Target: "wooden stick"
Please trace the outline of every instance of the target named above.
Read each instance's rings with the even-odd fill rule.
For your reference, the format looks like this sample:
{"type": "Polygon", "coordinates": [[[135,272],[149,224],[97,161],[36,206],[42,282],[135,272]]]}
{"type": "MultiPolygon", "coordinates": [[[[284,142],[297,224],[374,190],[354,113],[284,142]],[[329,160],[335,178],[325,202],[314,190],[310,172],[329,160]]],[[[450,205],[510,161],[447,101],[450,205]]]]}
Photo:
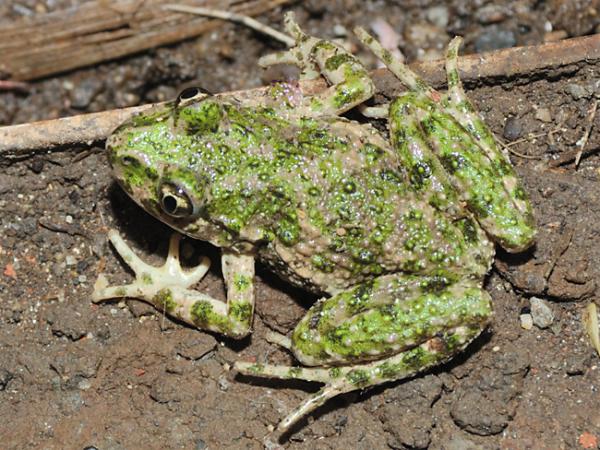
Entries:
{"type": "MultiPolygon", "coordinates": [[[[99,0],[81,4],[74,8],[3,24],[0,24],[0,73],[2,77],[17,81],[31,80],[113,59],[163,45],[170,44],[202,34],[221,25],[222,21],[207,19],[203,17],[166,10],[162,8],[163,0],[113,0],[109,2],[99,0]]],[[[251,16],[260,14],[292,0],[239,0],[222,6],[236,13],[251,16]]]]}
{"type": "MultiPolygon", "coordinates": [[[[555,69],[577,63],[600,64],[600,34],[533,46],[506,49],[484,54],[477,54],[460,57],[459,67],[463,81],[523,76],[555,69]]],[[[116,110],[0,128],[0,158],[18,158],[37,151],[50,149],[57,146],[104,139],[117,126],[132,114],[149,106],[145,106],[116,110]]],[[[436,88],[445,82],[444,60],[411,64],[411,68],[421,75],[436,88]]],[[[399,82],[385,69],[379,69],[371,73],[377,84],[378,91],[386,95],[391,95],[399,90],[399,82]]],[[[309,96],[326,88],[323,80],[311,80],[301,83],[302,91],[309,96]]],[[[250,90],[236,92],[235,95],[243,99],[261,95],[264,87],[250,90]]]]}

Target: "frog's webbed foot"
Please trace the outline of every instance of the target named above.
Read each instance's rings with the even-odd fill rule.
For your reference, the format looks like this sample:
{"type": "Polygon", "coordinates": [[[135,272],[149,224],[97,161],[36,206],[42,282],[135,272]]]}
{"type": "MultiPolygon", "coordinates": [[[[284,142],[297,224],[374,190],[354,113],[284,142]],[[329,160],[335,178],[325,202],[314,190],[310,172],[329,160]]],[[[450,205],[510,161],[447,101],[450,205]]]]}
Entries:
{"type": "Polygon", "coordinates": [[[177,233],[173,234],[170,240],[168,256],[163,266],[157,267],[148,264],[141,260],[124,241],[115,230],[110,230],[109,239],[117,252],[134,272],[136,280],[129,284],[110,287],[104,275],[100,274],[94,286],[92,301],[97,302],[110,299],[127,297],[141,300],[150,303],[160,311],[199,328],[218,332],[237,338],[245,336],[250,330],[253,308],[252,278],[254,274],[253,258],[245,255],[223,255],[224,273],[228,290],[228,304],[189,288],[204,277],[210,266],[209,258],[203,257],[199,265],[192,269],[184,271],[179,263],[179,247],[181,235],[177,233]],[[236,271],[226,269],[234,266],[236,271]]]}

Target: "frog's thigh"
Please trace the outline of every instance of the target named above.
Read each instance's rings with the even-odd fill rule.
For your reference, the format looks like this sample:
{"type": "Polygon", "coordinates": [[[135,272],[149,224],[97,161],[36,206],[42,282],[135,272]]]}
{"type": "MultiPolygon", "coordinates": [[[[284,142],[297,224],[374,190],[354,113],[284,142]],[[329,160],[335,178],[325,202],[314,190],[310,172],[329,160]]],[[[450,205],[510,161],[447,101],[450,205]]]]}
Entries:
{"type": "Polygon", "coordinates": [[[452,217],[460,217],[464,215],[464,211],[460,207],[456,190],[441,162],[435,153],[427,136],[423,130],[419,118],[419,110],[430,102],[421,94],[410,92],[398,97],[391,102],[389,109],[389,121],[390,139],[403,167],[407,170],[412,188],[419,193],[421,199],[452,217]]]}
{"type": "Polygon", "coordinates": [[[299,361],[306,365],[349,364],[375,360],[395,354],[416,346],[441,333],[447,333],[449,340],[440,343],[446,358],[467,344],[463,339],[464,329],[481,330],[488,322],[491,311],[489,295],[479,287],[479,282],[471,280],[462,280],[452,284],[443,285],[437,277],[396,274],[383,276],[326,299],[321,300],[311,308],[292,333],[292,350],[299,361]]]}

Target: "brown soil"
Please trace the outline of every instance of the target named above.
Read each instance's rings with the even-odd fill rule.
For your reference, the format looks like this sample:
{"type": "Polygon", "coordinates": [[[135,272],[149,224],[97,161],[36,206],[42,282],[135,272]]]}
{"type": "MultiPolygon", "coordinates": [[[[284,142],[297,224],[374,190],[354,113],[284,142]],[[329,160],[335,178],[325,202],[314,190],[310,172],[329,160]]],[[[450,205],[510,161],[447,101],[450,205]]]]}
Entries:
{"type": "MultiPolygon", "coordinates": [[[[274,441],[264,441],[270,427],[318,387],[314,384],[238,378],[227,368],[237,359],[292,363],[292,358],[264,341],[266,330],[289,331],[314,299],[259,270],[255,330],[251,338],[236,342],[189,328],[136,301],[92,305],[89,295],[98,272],[113,272],[112,281],[125,280],[127,271],[105,241],[108,228],[117,228],[146,259],[158,264],[164,255],[169,229],[139,209],[112,181],[102,147],[80,147],[27,158],[0,166],[0,434],[5,449],[257,448],[276,448],[274,441]]],[[[513,161],[533,200],[539,231],[536,248],[522,255],[499,254],[485,286],[496,302],[493,326],[454,361],[420,377],[339,396],[299,425],[280,444],[285,448],[506,449],[550,449],[597,448],[600,435],[600,361],[590,346],[582,327],[582,308],[595,296],[600,273],[600,156],[593,154],[583,159],[577,171],[573,164],[551,169],[550,161],[573,147],[583,134],[588,108],[599,95],[598,66],[583,63],[552,74],[533,74],[517,79],[499,79],[468,86],[471,97],[495,133],[516,139],[532,133],[539,137],[513,145],[513,161]],[[546,299],[556,318],[548,329],[522,329],[518,318],[534,295],[546,299]]],[[[239,26],[225,23],[219,31],[190,42],[33,83],[28,93],[0,92],[0,124],[18,123],[172,98],[184,86],[198,84],[214,92],[262,85],[257,57],[279,46],[239,26]]],[[[558,20],[553,9],[586,2],[507,2],[495,16],[470,2],[448,1],[449,21],[432,39],[444,45],[452,32],[466,35],[466,52],[473,51],[474,42],[493,26],[512,31],[517,44],[540,43],[547,19],[573,34],[590,32],[579,15],[575,26],[564,12],[558,20]]],[[[406,36],[402,46],[409,57],[418,54],[415,34],[408,33],[411,24],[430,24],[426,18],[433,1],[367,2],[341,0],[330,2],[307,1],[294,7],[299,20],[311,34],[332,37],[335,25],[367,25],[376,17],[383,17],[406,36]]],[[[220,299],[225,296],[214,248],[189,239],[183,244],[190,264],[207,252],[215,265],[197,288],[220,299]]],[[[587,147],[599,147],[600,137],[597,118],[587,147]]],[[[261,19],[280,28],[281,10],[261,19]]],[[[9,21],[15,11],[3,6],[0,10],[9,21]]],[[[71,2],[55,2],[57,8],[71,2]]]]}

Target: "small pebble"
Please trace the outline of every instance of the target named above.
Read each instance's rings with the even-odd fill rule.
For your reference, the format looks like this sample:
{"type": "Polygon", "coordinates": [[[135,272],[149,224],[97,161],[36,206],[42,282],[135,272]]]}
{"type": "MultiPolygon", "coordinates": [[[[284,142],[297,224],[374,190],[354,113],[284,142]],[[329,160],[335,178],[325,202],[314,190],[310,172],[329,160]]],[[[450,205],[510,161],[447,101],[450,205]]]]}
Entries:
{"type": "Polygon", "coordinates": [[[78,383],[78,389],[83,390],[87,390],[91,388],[91,382],[85,378],[78,383]]]}
{"type": "Polygon", "coordinates": [[[442,28],[446,28],[449,22],[449,11],[447,7],[442,5],[439,5],[428,8],[425,12],[425,16],[428,21],[438,27],[442,28]]]}
{"type": "Polygon", "coordinates": [[[512,47],[516,45],[516,38],[514,32],[511,30],[504,29],[494,25],[492,25],[486,29],[482,34],[478,36],[474,43],[476,52],[478,53],[512,47]]]}
{"type": "Polygon", "coordinates": [[[346,28],[342,25],[340,24],[336,24],[335,26],[334,24],[333,30],[334,36],[339,37],[346,37],[348,33],[346,28]]]}
{"type": "Polygon", "coordinates": [[[566,373],[571,376],[584,374],[587,365],[589,361],[588,355],[572,355],[566,359],[565,365],[566,367],[566,373]]]}
{"type": "Polygon", "coordinates": [[[35,158],[29,167],[34,173],[38,174],[42,172],[44,167],[44,160],[40,158],[35,158]]]}
{"type": "Polygon", "coordinates": [[[86,79],[75,85],[73,89],[69,93],[71,101],[71,107],[79,109],[85,109],[103,88],[103,82],[96,78],[86,79]]]}
{"type": "Polygon", "coordinates": [[[521,137],[523,130],[522,123],[519,118],[512,116],[506,120],[503,132],[503,137],[509,141],[513,141],[521,137]]]}
{"type": "Polygon", "coordinates": [[[73,217],[69,215],[66,215],[65,218],[66,223],[72,224],[73,222],[73,217]]]}
{"type": "Polygon", "coordinates": [[[533,327],[533,319],[531,315],[532,314],[521,314],[520,317],[520,323],[522,328],[526,330],[531,330],[533,327]]]}
{"type": "Polygon", "coordinates": [[[77,262],[76,258],[71,255],[67,255],[65,259],[65,264],[68,266],[74,266],[77,262]]]}
{"type": "Polygon", "coordinates": [[[530,300],[530,306],[532,319],[534,324],[539,328],[544,329],[549,327],[553,323],[554,319],[554,314],[547,302],[542,299],[533,296],[530,300]]]}
{"type": "Polygon", "coordinates": [[[565,91],[570,95],[574,98],[573,99],[577,100],[581,98],[587,98],[590,94],[584,86],[575,83],[571,83],[566,86],[565,91]]]}
{"type": "Polygon", "coordinates": [[[225,391],[229,390],[230,384],[226,377],[224,376],[223,376],[218,379],[218,383],[220,390],[225,391]]]}
{"type": "Polygon", "coordinates": [[[548,123],[552,121],[552,119],[550,111],[548,108],[538,108],[535,114],[535,118],[543,122],[548,123]]]}
{"type": "Polygon", "coordinates": [[[482,24],[488,24],[500,22],[507,18],[507,8],[499,5],[493,4],[483,6],[476,11],[475,16],[476,20],[482,24]]]}

